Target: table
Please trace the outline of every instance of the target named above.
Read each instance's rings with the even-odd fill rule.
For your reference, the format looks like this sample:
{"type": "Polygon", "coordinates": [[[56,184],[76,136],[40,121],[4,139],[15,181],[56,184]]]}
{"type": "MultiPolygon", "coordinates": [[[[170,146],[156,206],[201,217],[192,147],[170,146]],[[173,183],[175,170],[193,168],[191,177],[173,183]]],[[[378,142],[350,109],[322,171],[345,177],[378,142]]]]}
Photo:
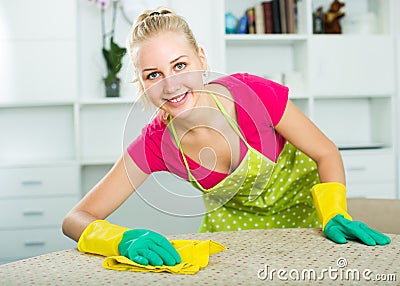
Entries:
{"type": "Polygon", "coordinates": [[[314,284],[323,285],[400,285],[400,235],[388,234],[392,239],[391,244],[385,246],[369,247],[357,242],[351,241],[346,244],[338,245],[325,238],[320,229],[270,229],[209,233],[198,233],[167,236],[171,239],[212,239],[225,245],[229,250],[211,256],[208,266],[193,275],[176,275],[168,273],[148,273],[124,272],[104,269],[101,264],[104,258],[100,256],[80,253],[77,249],[69,249],[39,256],[7,264],[0,265],[0,285],[141,285],[294,285],[314,284]],[[382,283],[376,280],[391,280],[382,283]]]}

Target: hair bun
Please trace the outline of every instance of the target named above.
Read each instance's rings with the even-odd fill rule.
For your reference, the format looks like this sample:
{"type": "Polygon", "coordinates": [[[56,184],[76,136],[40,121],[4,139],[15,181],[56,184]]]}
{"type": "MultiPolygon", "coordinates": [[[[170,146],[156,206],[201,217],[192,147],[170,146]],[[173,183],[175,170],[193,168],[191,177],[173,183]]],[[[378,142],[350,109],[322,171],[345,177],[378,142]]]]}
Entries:
{"type": "Polygon", "coordinates": [[[151,11],[150,12],[148,15],[149,16],[163,15],[168,14],[174,14],[174,11],[166,7],[159,7],[151,11]]]}

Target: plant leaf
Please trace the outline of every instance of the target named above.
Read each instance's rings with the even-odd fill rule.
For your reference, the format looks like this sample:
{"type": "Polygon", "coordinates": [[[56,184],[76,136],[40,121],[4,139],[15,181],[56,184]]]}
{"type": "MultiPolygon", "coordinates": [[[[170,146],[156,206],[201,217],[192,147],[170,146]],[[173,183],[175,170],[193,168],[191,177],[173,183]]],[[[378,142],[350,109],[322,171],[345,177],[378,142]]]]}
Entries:
{"type": "Polygon", "coordinates": [[[107,72],[106,83],[110,83],[116,78],[119,71],[121,70],[122,66],[122,60],[127,51],[126,48],[125,48],[118,46],[118,44],[114,42],[114,38],[112,36],[110,39],[110,49],[108,50],[104,48],[102,50],[103,56],[106,62],[107,72]]]}

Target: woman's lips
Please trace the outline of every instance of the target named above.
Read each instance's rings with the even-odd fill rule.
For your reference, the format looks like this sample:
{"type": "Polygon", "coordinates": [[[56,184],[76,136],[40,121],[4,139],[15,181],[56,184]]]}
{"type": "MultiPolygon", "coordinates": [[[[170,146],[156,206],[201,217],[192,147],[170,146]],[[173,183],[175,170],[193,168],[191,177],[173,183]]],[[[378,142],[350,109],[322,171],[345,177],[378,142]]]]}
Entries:
{"type": "Polygon", "coordinates": [[[177,105],[181,104],[186,98],[189,91],[188,91],[184,93],[167,100],[170,104],[177,105]]]}

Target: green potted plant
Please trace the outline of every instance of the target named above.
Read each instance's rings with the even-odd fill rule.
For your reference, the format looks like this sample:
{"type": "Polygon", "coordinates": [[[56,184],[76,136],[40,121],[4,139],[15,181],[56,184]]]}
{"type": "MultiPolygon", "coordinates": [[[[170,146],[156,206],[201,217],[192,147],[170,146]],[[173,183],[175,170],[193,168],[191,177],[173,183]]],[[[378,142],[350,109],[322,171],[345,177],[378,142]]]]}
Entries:
{"type": "Polygon", "coordinates": [[[126,48],[122,48],[115,43],[113,37],[110,37],[109,50],[104,47],[102,49],[103,56],[106,62],[107,71],[107,75],[104,79],[105,84],[106,88],[106,97],[115,97],[119,96],[120,79],[117,75],[122,67],[122,59],[126,52],[126,48]]]}
{"type": "Polygon", "coordinates": [[[126,52],[126,48],[119,46],[114,40],[114,36],[116,20],[117,12],[117,7],[119,4],[119,0],[92,0],[90,1],[96,3],[100,6],[101,16],[102,45],[102,54],[106,63],[107,74],[104,79],[105,86],[106,92],[106,97],[118,97],[119,95],[120,79],[118,75],[122,67],[122,60],[126,52]],[[106,33],[105,16],[105,11],[110,1],[112,1],[112,16],[111,31],[106,33]],[[107,41],[109,37],[108,46],[107,48],[107,41]]]}

